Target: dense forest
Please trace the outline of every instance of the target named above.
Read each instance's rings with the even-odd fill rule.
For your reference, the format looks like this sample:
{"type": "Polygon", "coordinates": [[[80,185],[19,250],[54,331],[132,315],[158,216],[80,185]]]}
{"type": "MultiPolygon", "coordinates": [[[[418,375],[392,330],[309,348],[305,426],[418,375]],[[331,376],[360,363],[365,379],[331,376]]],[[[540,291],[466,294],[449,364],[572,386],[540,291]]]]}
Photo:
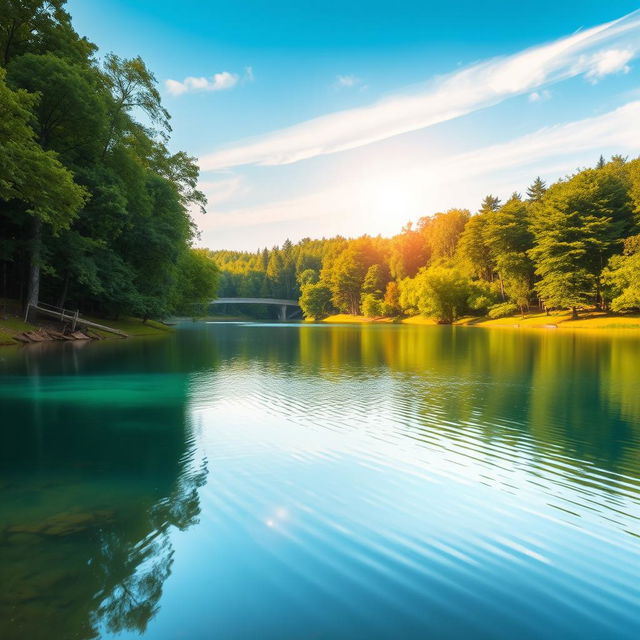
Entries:
{"type": "Polygon", "coordinates": [[[526,311],[533,305],[545,309],[571,309],[575,317],[582,308],[622,311],[640,308],[640,161],[614,156],[607,163],[602,156],[594,168],[583,169],[549,186],[537,177],[523,195],[514,192],[505,202],[489,194],[474,215],[462,208],[419,218],[417,225],[407,224],[400,234],[390,238],[364,236],[357,238],[308,239],[256,252],[217,251],[210,253],[221,269],[220,296],[299,298],[305,317],[321,318],[335,312],[376,316],[426,315],[447,324],[466,314],[498,317],[526,311]]]}
{"type": "Polygon", "coordinates": [[[171,153],[167,147],[171,131],[169,114],[162,105],[155,78],[141,58],[123,59],[112,53],[98,58],[96,46],[75,32],[63,0],[0,0],[0,296],[34,304],[39,300],[107,315],[129,314],[145,318],[164,316],[191,302],[208,298],[216,290],[217,268],[206,252],[191,248],[196,231],[188,211],[194,207],[204,207],[206,199],[197,187],[199,171],[194,159],[183,152],[171,153]]]}

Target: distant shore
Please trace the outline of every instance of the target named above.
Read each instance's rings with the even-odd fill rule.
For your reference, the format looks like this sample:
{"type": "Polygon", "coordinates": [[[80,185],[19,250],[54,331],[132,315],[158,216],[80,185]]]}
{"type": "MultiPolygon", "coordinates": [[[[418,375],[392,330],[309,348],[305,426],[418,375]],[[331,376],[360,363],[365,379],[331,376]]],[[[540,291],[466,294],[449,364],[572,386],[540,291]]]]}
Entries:
{"type": "MultiPolygon", "coordinates": [[[[577,319],[573,319],[568,311],[546,313],[537,311],[526,313],[523,318],[520,314],[496,319],[491,319],[487,317],[463,317],[454,322],[453,326],[512,329],[541,329],[550,330],[555,329],[570,330],[625,330],[640,331],[640,314],[614,314],[598,311],[583,311],[577,319]]],[[[439,325],[434,319],[421,316],[415,316],[401,319],[388,317],[371,318],[346,314],[336,314],[323,319],[322,323],[343,324],[404,324],[430,326],[439,325]]]]}

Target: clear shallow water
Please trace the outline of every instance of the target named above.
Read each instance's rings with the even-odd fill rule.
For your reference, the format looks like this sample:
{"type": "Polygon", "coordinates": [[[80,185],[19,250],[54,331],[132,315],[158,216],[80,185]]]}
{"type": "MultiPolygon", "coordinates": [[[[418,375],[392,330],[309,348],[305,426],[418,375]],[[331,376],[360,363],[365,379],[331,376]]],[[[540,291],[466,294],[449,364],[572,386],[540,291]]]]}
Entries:
{"type": "Polygon", "coordinates": [[[0,638],[191,638],[638,638],[640,629],[640,344],[637,337],[399,326],[272,326],[188,325],[169,338],[89,344],[42,345],[0,353],[0,638]]]}

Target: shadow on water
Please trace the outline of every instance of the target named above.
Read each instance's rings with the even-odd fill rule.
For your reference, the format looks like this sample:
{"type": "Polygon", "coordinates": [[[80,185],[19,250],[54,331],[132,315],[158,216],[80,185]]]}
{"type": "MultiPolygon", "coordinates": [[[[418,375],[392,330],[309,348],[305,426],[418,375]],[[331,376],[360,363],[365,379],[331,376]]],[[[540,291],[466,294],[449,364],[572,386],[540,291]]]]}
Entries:
{"type": "MultiPolygon", "coordinates": [[[[173,553],[170,540],[171,530],[184,530],[196,522],[200,511],[198,492],[207,475],[206,460],[197,457],[193,428],[187,417],[187,372],[195,363],[181,360],[171,341],[140,341],[134,344],[60,345],[43,345],[0,354],[2,429],[0,433],[0,636],[3,640],[51,638],[95,638],[104,630],[143,632],[158,609],[164,583],[171,571],[173,553]]],[[[208,359],[208,367],[215,365],[215,354],[210,350],[198,357],[208,359]]]]}

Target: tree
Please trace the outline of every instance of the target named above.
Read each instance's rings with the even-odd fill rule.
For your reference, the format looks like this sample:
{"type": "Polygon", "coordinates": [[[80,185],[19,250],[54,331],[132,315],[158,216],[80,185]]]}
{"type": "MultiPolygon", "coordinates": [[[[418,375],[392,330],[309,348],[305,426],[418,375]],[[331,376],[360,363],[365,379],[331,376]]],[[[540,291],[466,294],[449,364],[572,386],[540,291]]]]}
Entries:
{"type": "Polygon", "coordinates": [[[389,315],[393,316],[401,314],[400,299],[400,292],[398,283],[396,281],[392,281],[387,284],[387,286],[384,297],[384,309],[385,315],[389,315]]]}
{"type": "Polygon", "coordinates": [[[390,253],[388,261],[391,276],[397,280],[400,280],[406,277],[413,277],[421,267],[426,265],[429,259],[429,251],[424,234],[421,231],[413,229],[410,223],[403,228],[402,233],[392,238],[390,244],[390,253]]]}
{"type": "Polygon", "coordinates": [[[545,182],[538,176],[527,190],[527,198],[529,202],[540,202],[544,196],[546,192],[547,188],[545,182]]]}
{"type": "Polygon", "coordinates": [[[173,302],[174,309],[185,309],[187,305],[194,304],[206,305],[214,298],[217,290],[219,278],[219,269],[206,250],[200,249],[190,249],[182,253],[178,262],[178,273],[174,291],[175,298],[173,302]]]}
{"type": "Polygon", "coordinates": [[[387,279],[383,266],[377,263],[369,267],[364,278],[361,289],[363,293],[368,293],[380,296],[385,288],[387,279]]]}
{"type": "Polygon", "coordinates": [[[502,294],[511,296],[509,292],[518,299],[513,301],[523,309],[528,303],[528,293],[533,274],[533,265],[526,254],[533,247],[533,237],[530,229],[527,206],[519,197],[513,197],[501,207],[486,214],[486,223],[483,230],[484,243],[489,250],[493,263],[498,274],[502,294]]]}
{"type": "Polygon", "coordinates": [[[103,154],[124,135],[132,131],[136,134],[142,128],[133,122],[130,116],[132,111],[139,110],[147,116],[154,128],[148,131],[142,129],[149,139],[159,135],[161,140],[167,140],[171,130],[169,112],[162,106],[160,95],[156,87],[157,81],[152,72],[148,70],[144,62],[139,56],[132,59],[123,59],[114,54],[108,54],[105,58],[103,69],[104,82],[112,97],[109,110],[109,125],[103,148],[103,154]]]}
{"type": "Polygon", "coordinates": [[[414,309],[419,313],[426,316],[433,317],[441,324],[450,324],[463,314],[466,309],[470,291],[469,281],[457,269],[440,266],[434,266],[421,269],[414,279],[406,279],[402,281],[401,286],[400,305],[406,310],[410,311],[414,309]]]}
{"type": "Polygon", "coordinates": [[[612,256],[603,274],[603,281],[608,290],[611,301],[611,309],[615,311],[622,311],[640,308],[640,235],[630,236],[625,241],[624,254],[612,256]]]}
{"type": "Polygon", "coordinates": [[[77,64],[86,64],[97,48],[85,38],[81,38],[74,30],[69,15],[64,9],[67,0],[0,0],[0,65],[5,67],[15,58],[26,53],[43,53],[48,51],[77,64]]]}
{"type": "Polygon", "coordinates": [[[37,98],[23,90],[11,91],[4,82],[5,71],[0,68],[0,110],[4,116],[0,119],[0,198],[6,202],[17,204],[19,212],[32,218],[31,230],[28,304],[37,304],[39,296],[42,231],[42,225],[47,224],[55,231],[68,227],[87,197],[86,191],[74,182],[72,174],[59,161],[55,152],[45,150],[35,142],[35,134],[29,125],[32,118],[31,110],[36,107],[37,98]]]}
{"type": "Polygon", "coordinates": [[[488,281],[492,281],[495,269],[495,261],[491,251],[486,242],[486,227],[489,219],[487,214],[476,214],[470,218],[460,238],[457,250],[457,262],[472,276],[488,281]]]}
{"type": "Polygon", "coordinates": [[[333,304],[342,311],[356,315],[360,312],[361,293],[364,280],[370,266],[381,261],[382,257],[380,252],[371,238],[364,236],[346,244],[345,248],[334,258],[330,256],[330,261],[325,267],[323,263],[323,271],[321,275],[321,280],[327,283],[331,290],[333,304]]]}
{"type": "Polygon", "coordinates": [[[480,214],[495,211],[500,207],[501,203],[500,199],[490,194],[484,198],[481,204],[479,211],[480,214]]]}
{"type": "Polygon", "coordinates": [[[450,259],[454,256],[459,239],[470,217],[469,211],[465,209],[451,209],[444,213],[438,213],[431,217],[424,217],[420,219],[419,226],[426,239],[426,242],[430,249],[431,260],[444,259],[450,259]]]}
{"type": "Polygon", "coordinates": [[[373,318],[384,315],[384,303],[379,297],[372,293],[363,293],[361,303],[362,312],[366,317],[373,318]]]}
{"type": "Polygon", "coordinates": [[[331,304],[332,293],[328,286],[321,282],[313,284],[304,284],[301,288],[301,295],[299,301],[300,306],[305,317],[319,320],[326,316],[331,304]]]}
{"type": "Polygon", "coordinates": [[[532,229],[534,236],[534,246],[529,253],[536,265],[536,272],[540,278],[536,288],[547,307],[571,308],[573,316],[577,315],[577,308],[594,300],[601,302],[600,278],[603,267],[632,227],[632,207],[627,185],[619,175],[606,167],[598,170],[590,169],[580,172],[567,181],[555,184],[548,190],[541,205],[535,209],[532,218],[532,229]]]}
{"type": "Polygon", "coordinates": [[[316,270],[312,269],[306,269],[297,275],[297,280],[300,288],[307,284],[315,284],[318,282],[319,276],[316,270]]]}

